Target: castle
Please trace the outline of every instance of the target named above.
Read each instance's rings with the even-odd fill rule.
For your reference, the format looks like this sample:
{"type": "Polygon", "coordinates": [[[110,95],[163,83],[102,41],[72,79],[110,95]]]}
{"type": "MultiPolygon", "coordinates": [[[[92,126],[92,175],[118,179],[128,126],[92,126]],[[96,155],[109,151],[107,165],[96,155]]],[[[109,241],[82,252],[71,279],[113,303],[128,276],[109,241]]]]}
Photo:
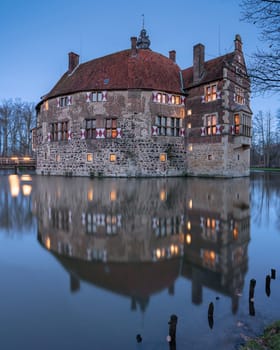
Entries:
{"type": "Polygon", "coordinates": [[[176,63],[176,51],[172,50],[167,57],[150,49],[150,40],[144,27],[138,37],[131,37],[131,48],[83,63],[79,63],[79,55],[70,51],[68,70],[36,106],[37,116],[37,125],[33,132],[33,142],[37,157],[37,173],[42,175],[132,177],[167,176],[191,176],[236,177],[249,175],[252,113],[249,100],[250,85],[243,54],[241,37],[237,34],[234,41],[234,51],[211,60],[205,61],[205,47],[201,44],[195,45],[193,51],[193,66],[182,70],[176,63]]]}

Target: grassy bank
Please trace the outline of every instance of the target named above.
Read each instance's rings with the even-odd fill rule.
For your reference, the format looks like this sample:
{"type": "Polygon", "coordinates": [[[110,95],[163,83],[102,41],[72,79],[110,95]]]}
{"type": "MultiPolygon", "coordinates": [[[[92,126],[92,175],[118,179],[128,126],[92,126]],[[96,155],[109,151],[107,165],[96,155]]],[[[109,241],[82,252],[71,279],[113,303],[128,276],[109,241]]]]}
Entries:
{"type": "Polygon", "coordinates": [[[263,335],[257,338],[247,341],[245,345],[241,346],[240,350],[280,350],[280,321],[277,321],[269,326],[265,329],[263,335]]]}

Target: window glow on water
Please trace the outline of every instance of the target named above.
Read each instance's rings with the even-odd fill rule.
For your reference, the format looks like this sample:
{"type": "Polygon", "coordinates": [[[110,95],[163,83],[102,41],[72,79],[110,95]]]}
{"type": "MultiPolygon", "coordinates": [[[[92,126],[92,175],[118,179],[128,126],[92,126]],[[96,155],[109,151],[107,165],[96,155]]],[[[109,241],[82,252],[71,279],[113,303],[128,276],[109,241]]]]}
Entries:
{"type": "Polygon", "coordinates": [[[280,300],[279,264],[280,228],[279,175],[253,173],[250,178],[225,180],[182,178],[158,179],[96,179],[32,176],[32,179],[17,176],[11,186],[11,177],[0,176],[0,271],[1,275],[0,322],[1,346],[6,350],[12,350],[21,348],[55,350],[68,349],[136,349],[167,349],[168,322],[172,313],[178,316],[176,339],[178,349],[234,349],[243,341],[241,335],[253,336],[262,330],[265,325],[280,318],[279,304],[280,300]],[[256,279],[254,302],[254,316],[250,314],[248,301],[249,285],[252,278],[256,279]],[[272,269],[276,268],[276,279],[271,279],[271,294],[266,296],[265,279],[272,269]],[[211,301],[214,307],[213,321],[206,316],[211,301]],[[27,196],[24,188],[28,183],[31,191],[27,196]],[[135,340],[138,333],[142,338],[141,345],[135,340]]]}

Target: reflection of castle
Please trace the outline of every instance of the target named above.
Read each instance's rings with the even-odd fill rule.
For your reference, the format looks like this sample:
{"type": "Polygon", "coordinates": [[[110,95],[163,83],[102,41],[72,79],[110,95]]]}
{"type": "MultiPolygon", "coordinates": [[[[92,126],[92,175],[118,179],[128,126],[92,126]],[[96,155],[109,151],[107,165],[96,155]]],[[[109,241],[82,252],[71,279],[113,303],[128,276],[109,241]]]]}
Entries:
{"type": "Polygon", "coordinates": [[[71,290],[78,290],[80,278],[116,293],[131,297],[133,310],[138,302],[141,309],[145,309],[150,296],[166,288],[172,293],[175,281],[180,275],[193,280],[193,303],[199,303],[202,299],[202,285],[207,286],[233,298],[233,312],[237,307],[234,295],[242,289],[247,266],[247,249],[250,231],[249,224],[249,179],[218,180],[173,178],[165,179],[115,179],[53,178],[40,177],[37,187],[35,181],[33,198],[38,220],[38,240],[56,256],[71,275],[71,290]]]}

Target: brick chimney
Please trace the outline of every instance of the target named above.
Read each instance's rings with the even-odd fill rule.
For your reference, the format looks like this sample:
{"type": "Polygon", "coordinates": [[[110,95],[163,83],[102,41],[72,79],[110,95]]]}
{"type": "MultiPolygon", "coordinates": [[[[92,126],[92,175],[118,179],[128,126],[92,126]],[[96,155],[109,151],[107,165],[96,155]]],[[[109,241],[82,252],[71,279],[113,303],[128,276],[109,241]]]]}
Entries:
{"type": "Polygon", "coordinates": [[[194,46],[193,51],[193,82],[197,82],[201,79],[204,69],[205,52],[205,48],[204,45],[200,44],[198,44],[194,46]]]}
{"type": "Polygon", "coordinates": [[[136,49],[137,43],[137,37],[131,37],[131,56],[135,56],[137,53],[137,47],[136,49]]]}
{"type": "Polygon", "coordinates": [[[176,62],[176,51],[175,50],[171,50],[170,52],[169,50],[169,59],[170,59],[174,62],[176,62]]]}
{"type": "Polygon", "coordinates": [[[73,52],[70,52],[68,55],[69,60],[68,67],[68,72],[71,73],[72,73],[75,68],[79,65],[79,55],[73,52]]]}

